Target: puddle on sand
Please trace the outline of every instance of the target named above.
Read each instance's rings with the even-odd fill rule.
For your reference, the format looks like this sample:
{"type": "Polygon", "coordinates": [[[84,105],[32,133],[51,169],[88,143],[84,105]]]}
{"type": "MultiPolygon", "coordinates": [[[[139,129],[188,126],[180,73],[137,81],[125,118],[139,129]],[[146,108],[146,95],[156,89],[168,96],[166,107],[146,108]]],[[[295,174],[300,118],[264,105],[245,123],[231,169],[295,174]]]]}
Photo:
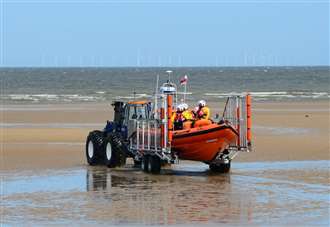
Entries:
{"type": "Polygon", "coordinates": [[[84,166],[76,168],[41,172],[10,172],[2,173],[3,187],[1,191],[1,215],[3,224],[16,225],[41,225],[54,224],[63,225],[75,223],[77,225],[89,225],[96,224],[100,225],[119,224],[129,225],[150,224],[184,224],[189,225],[193,224],[204,225],[248,224],[252,225],[259,224],[294,225],[329,224],[329,197],[330,193],[329,174],[330,161],[303,161],[297,162],[233,163],[231,173],[219,175],[210,173],[206,165],[197,163],[193,164],[184,162],[169,169],[163,170],[161,175],[150,175],[129,166],[113,170],[103,167],[94,167],[84,166]]]}

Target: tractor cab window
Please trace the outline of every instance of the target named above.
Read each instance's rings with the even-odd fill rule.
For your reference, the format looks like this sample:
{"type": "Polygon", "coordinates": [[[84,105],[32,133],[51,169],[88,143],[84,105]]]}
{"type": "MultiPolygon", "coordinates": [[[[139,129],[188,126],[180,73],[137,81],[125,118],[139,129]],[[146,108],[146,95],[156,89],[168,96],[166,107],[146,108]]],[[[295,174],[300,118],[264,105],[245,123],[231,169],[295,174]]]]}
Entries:
{"type": "Polygon", "coordinates": [[[129,107],[129,117],[130,121],[132,119],[147,119],[148,117],[148,112],[147,105],[134,105],[133,107],[133,105],[129,107]]]}

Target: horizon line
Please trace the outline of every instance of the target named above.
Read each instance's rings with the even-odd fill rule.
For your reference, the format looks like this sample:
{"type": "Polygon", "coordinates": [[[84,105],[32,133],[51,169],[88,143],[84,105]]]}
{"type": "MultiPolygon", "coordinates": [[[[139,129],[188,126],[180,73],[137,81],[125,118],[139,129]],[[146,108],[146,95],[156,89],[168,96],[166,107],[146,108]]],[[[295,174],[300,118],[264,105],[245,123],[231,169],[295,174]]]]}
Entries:
{"type": "Polygon", "coordinates": [[[0,68],[231,68],[235,67],[240,68],[264,67],[270,67],[274,68],[281,67],[330,67],[330,63],[329,65],[245,65],[215,66],[209,66],[205,65],[195,66],[148,66],[93,66],[89,65],[85,66],[0,66],[0,68]]]}

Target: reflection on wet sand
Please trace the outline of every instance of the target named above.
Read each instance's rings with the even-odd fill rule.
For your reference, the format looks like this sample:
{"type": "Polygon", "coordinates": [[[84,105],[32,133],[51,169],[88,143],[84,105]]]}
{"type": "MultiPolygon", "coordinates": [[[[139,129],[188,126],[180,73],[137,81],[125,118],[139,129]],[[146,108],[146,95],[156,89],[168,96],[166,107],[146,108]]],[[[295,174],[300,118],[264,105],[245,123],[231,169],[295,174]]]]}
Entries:
{"type": "MultiPolygon", "coordinates": [[[[239,192],[232,193],[230,181],[230,174],[217,176],[215,175],[209,175],[208,171],[204,172],[193,172],[185,171],[169,172],[159,176],[148,175],[132,170],[125,170],[113,172],[106,169],[102,169],[88,168],[86,177],[87,191],[92,192],[96,200],[100,200],[104,199],[110,207],[108,218],[112,217],[120,221],[166,224],[200,222],[226,222],[229,220],[240,222],[242,216],[246,216],[253,211],[248,211],[249,206],[244,206],[239,198],[239,192]],[[179,177],[176,173],[180,173],[179,177]]],[[[249,202],[244,198],[243,203],[249,202]]]]}
{"type": "Polygon", "coordinates": [[[209,172],[206,165],[200,164],[183,163],[170,169],[164,169],[160,175],[146,174],[128,165],[124,168],[110,169],[103,167],[97,167],[83,166],[78,168],[57,170],[37,173],[26,172],[2,174],[4,181],[4,189],[1,193],[1,215],[3,224],[18,225],[42,225],[53,224],[66,225],[73,222],[78,225],[141,224],[196,224],[200,225],[239,224],[260,224],[291,225],[329,224],[329,161],[308,161],[302,162],[235,163],[230,174],[216,175],[209,172]]]}

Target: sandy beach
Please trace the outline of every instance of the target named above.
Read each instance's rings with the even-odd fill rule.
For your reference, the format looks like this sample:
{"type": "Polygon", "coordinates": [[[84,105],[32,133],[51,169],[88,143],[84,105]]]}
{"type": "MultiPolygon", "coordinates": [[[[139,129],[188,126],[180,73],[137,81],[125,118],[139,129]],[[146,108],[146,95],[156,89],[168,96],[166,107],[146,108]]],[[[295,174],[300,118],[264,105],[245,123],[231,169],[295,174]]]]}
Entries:
{"type": "MultiPolygon", "coordinates": [[[[197,162],[184,161],[163,169],[160,175],[147,174],[132,166],[131,162],[120,168],[110,169],[104,166],[88,166],[85,157],[85,140],[89,130],[102,129],[107,119],[113,119],[110,104],[38,105],[6,105],[1,108],[1,164],[0,173],[2,190],[0,191],[1,201],[0,217],[3,224],[36,226],[53,224],[58,225],[96,225],[100,226],[153,224],[160,225],[201,225],[205,226],[234,225],[300,225],[329,225],[329,219],[329,129],[329,102],[261,102],[253,104],[253,152],[240,154],[233,160],[230,174],[215,174],[210,172],[207,165],[197,162]]],[[[219,113],[223,104],[217,106],[212,104],[212,110],[219,113]]]]}
{"type": "MultiPolygon", "coordinates": [[[[111,120],[113,115],[111,106],[107,103],[95,104],[51,105],[6,105],[1,110],[2,117],[0,137],[2,162],[1,170],[10,170],[72,167],[86,164],[84,150],[86,136],[90,130],[103,128],[107,119],[111,120]]],[[[316,102],[266,102],[253,103],[253,142],[254,152],[240,154],[234,161],[278,161],[301,160],[330,160],[329,137],[329,103],[325,101],[316,102]]],[[[220,108],[211,103],[213,113],[221,111],[223,104],[219,104],[220,108]]]]}
{"type": "MultiPolygon", "coordinates": [[[[141,224],[164,224],[168,225],[189,224],[216,226],[220,225],[248,223],[248,225],[263,224],[291,225],[328,224],[328,198],[329,132],[329,103],[324,101],[312,102],[261,102],[253,104],[253,152],[240,154],[233,162],[231,173],[222,175],[209,173],[208,166],[202,163],[185,161],[164,170],[159,176],[150,175],[132,167],[129,163],[124,168],[112,169],[101,166],[92,167],[87,165],[85,157],[85,139],[90,130],[103,128],[107,119],[111,120],[113,115],[111,106],[107,103],[92,104],[54,105],[10,105],[2,106],[0,131],[1,153],[1,181],[3,186],[1,198],[4,209],[0,209],[1,222],[14,225],[46,225],[50,223],[64,225],[74,222],[78,225],[141,224]],[[307,210],[312,215],[306,215],[307,210]],[[200,193],[187,193],[196,191],[200,193]]],[[[210,104],[214,114],[222,111],[223,104],[210,104]]]]}

